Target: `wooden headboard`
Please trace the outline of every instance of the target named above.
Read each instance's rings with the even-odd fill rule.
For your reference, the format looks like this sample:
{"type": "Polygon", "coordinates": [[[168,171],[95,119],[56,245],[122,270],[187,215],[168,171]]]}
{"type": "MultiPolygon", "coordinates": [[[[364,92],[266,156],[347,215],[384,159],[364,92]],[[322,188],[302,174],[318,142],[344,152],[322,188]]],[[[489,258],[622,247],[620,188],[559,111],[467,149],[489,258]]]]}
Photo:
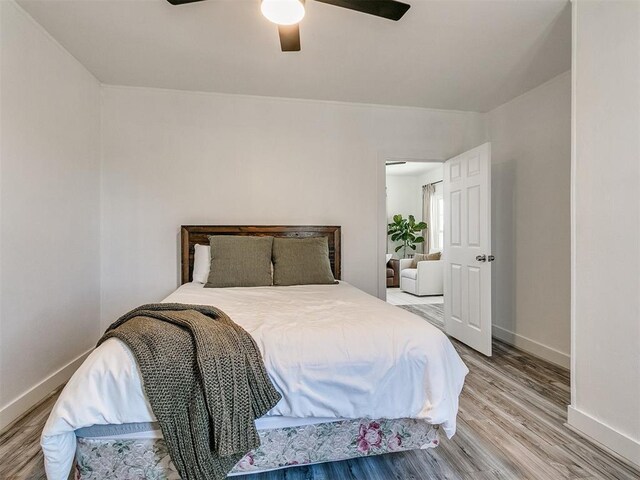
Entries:
{"type": "Polygon", "coordinates": [[[214,235],[272,236],[277,237],[296,237],[303,238],[324,236],[328,238],[329,254],[332,271],[336,279],[341,279],[341,226],[220,226],[199,225],[195,226],[181,226],[181,284],[190,282],[192,278],[194,259],[194,248],[195,244],[209,245],[209,236],[214,235]]]}

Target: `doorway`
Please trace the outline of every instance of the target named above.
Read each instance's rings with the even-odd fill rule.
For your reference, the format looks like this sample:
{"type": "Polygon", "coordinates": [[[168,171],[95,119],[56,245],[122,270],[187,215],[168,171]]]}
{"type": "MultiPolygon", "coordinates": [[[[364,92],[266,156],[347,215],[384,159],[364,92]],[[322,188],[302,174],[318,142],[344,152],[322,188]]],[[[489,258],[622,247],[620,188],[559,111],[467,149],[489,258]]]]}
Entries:
{"type": "Polygon", "coordinates": [[[385,204],[386,210],[384,270],[387,302],[408,309],[428,309],[428,317],[439,318],[446,333],[487,356],[491,356],[492,322],[492,291],[491,284],[493,255],[491,251],[491,143],[485,143],[443,162],[385,160],[385,204]]]}
{"type": "Polygon", "coordinates": [[[444,277],[443,264],[439,257],[441,253],[444,240],[444,208],[443,185],[444,165],[440,162],[400,161],[385,161],[386,189],[386,225],[395,233],[386,236],[386,298],[388,303],[400,305],[444,304],[444,277]],[[409,237],[400,238],[402,228],[407,229],[411,222],[418,228],[423,221],[428,227],[424,229],[416,228],[410,229],[409,237]],[[430,258],[430,263],[420,264],[418,269],[417,261],[430,258]]]}

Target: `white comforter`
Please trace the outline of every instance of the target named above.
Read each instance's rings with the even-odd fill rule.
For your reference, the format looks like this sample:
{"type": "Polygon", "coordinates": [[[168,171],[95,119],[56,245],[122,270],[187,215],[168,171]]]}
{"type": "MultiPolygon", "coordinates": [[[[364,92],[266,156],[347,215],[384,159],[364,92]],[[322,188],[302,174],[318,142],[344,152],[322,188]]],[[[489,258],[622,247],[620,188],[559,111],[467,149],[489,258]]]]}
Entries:
{"type": "MultiPolygon", "coordinates": [[[[445,334],[417,316],[379,300],[341,281],[340,285],[209,289],[194,283],[183,285],[163,302],[213,305],[220,308],[252,335],[263,355],[267,371],[283,399],[266,415],[305,418],[312,417],[335,418],[422,418],[433,424],[441,424],[449,438],[455,433],[458,398],[468,371],[445,334]]],[[[75,429],[97,424],[115,424],[154,421],[154,416],[142,389],[141,378],[135,360],[126,346],[118,340],[110,339],[93,351],[64,388],[45,426],[41,440],[48,480],[65,480],[71,468],[76,446],[75,429]]]]}

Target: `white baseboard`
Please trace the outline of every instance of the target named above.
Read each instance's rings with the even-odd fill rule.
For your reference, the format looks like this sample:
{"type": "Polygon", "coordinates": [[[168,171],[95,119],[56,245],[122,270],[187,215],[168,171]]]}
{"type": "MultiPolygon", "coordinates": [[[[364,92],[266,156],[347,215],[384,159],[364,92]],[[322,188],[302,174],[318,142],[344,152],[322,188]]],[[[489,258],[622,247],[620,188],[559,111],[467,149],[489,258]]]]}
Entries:
{"type": "Polygon", "coordinates": [[[515,333],[494,324],[492,328],[492,333],[494,337],[506,343],[516,347],[524,351],[562,367],[570,369],[570,355],[526,337],[515,333]]]}
{"type": "Polygon", "coordinates": [[[640,442],[633,439],[615,430],[611,427],[599,421],[587,414],[578,410],[571,405],[568,408],[568,418],[567,423],[570,428],[591,441],[602,446],[607,450],[627,461],[631,465],[640,469],[640,442]]]}
{"type": "Polygon", "coordinates": [[[0,431],[1,431],[18,419],[36,405],[48,395],[61,385],[68,381],[73,374],[93,349],[90,349],[79,356],[67,364],[0,409],[0,431]]]}

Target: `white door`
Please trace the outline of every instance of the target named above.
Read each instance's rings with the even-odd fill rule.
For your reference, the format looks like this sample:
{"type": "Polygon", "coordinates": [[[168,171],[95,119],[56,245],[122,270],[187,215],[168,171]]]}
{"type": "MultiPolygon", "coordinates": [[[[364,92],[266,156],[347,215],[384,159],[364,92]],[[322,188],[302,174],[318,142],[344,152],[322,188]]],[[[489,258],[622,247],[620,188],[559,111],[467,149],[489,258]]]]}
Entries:
{"type": "Polygon", "coordinates": [[[491,330],[492,326],[491,309],[491,241],[490,237],[491,219],[491,144],[486,143],[451,159],[445,162],[443,187],[444,193],[444,203],[445,243],[443,251],[444,265],[444,313],[445,329],[448,334],[487,356],[491,356],[491,330]]]}

